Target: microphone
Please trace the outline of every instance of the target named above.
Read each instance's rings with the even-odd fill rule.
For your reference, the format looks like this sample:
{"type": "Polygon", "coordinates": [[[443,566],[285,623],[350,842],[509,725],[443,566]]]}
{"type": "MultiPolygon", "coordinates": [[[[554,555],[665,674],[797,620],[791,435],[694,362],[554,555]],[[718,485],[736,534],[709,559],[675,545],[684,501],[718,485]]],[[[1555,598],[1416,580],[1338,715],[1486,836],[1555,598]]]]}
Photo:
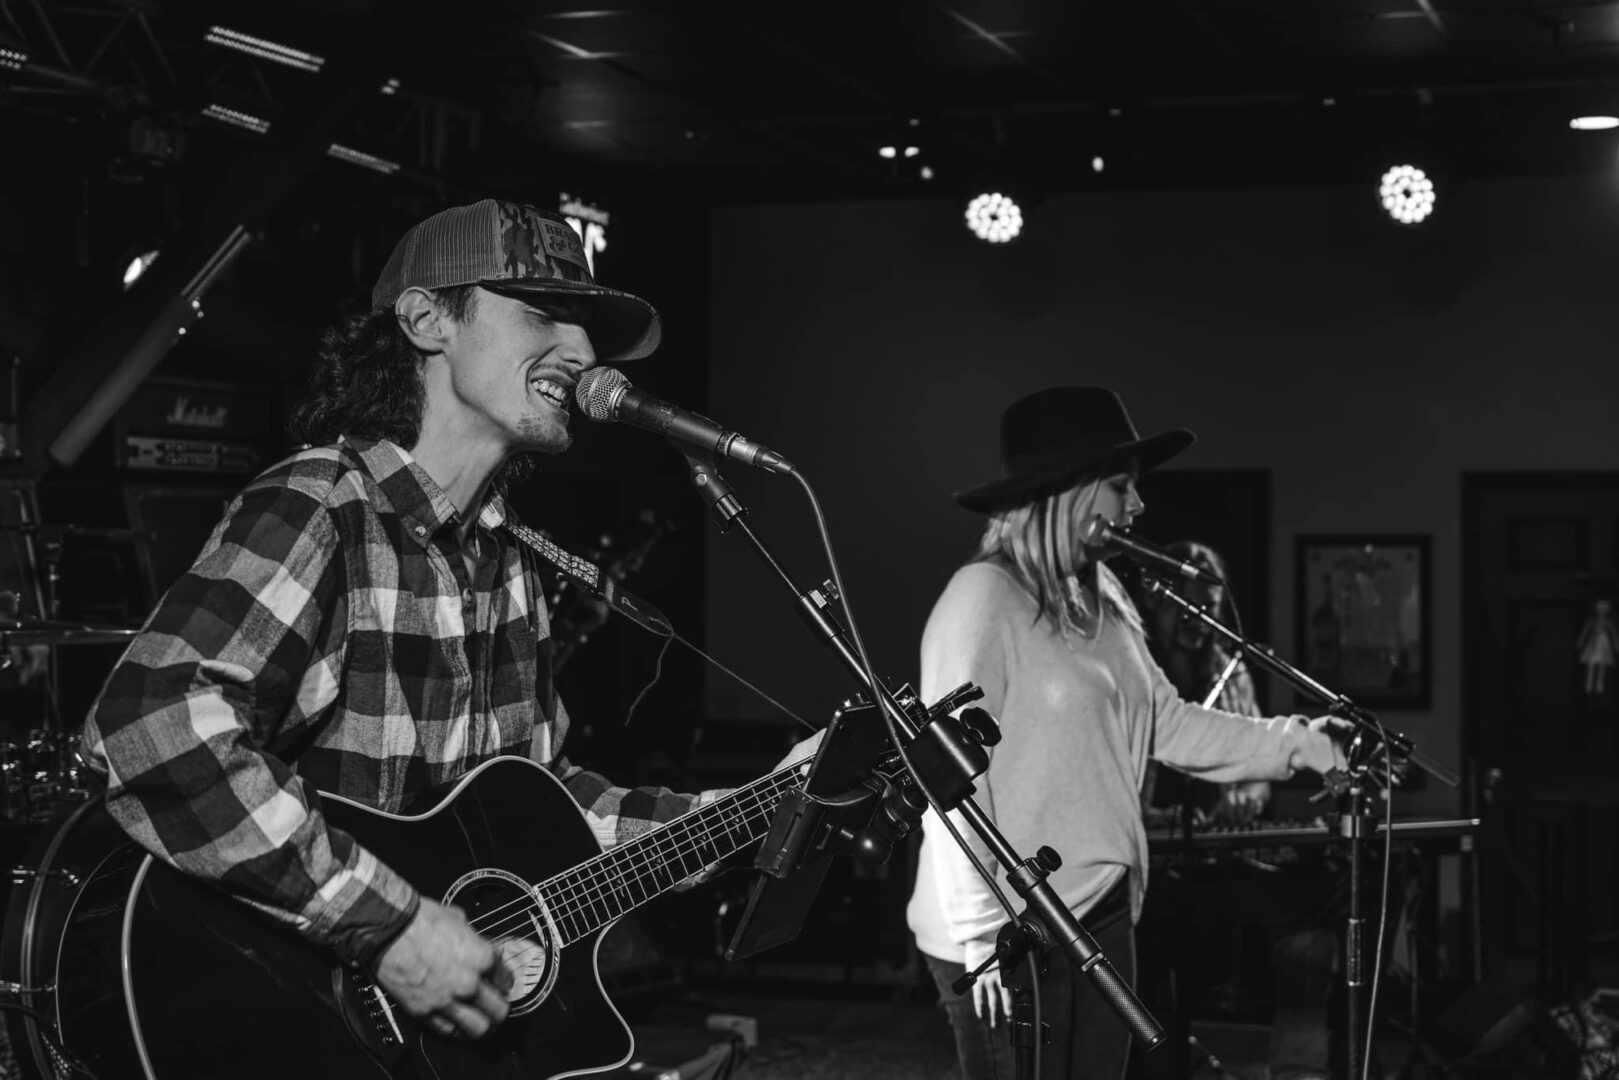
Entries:
{"type": "Polygon", "coordinates": [[[1126,530],[1117,529],[1098,513],[1092,517],[1082,531],[1081,542],[1089,547],[1112,547],[1151,568],[1193,580],[1216,585],[1224,585],[1223,579],[1194,563],[1181,560],[1134,536],[1126,530]]]}
{"type": "Polygon", "coordinates": [[[614,367],[597,367],[587,372],[576,387],[575,398],[582,412],[593,421],[627,423],[693,446],[720,457],[732,459],[776,473],[794,473],[794,467],[782,456],[723,427],[706,417],[670,404],[637,389],[614,367]]]}

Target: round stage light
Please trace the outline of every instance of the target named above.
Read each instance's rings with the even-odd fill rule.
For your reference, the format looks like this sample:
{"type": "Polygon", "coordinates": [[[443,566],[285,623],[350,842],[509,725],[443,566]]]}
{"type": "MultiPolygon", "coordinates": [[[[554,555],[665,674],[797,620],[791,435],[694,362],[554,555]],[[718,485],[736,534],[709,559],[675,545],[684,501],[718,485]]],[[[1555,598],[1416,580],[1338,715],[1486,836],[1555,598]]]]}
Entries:
{"type": "Polygon", "coordinates": [[[1398,165],[1389,169],[1382,177],[1379,189],[1379,198],[1382,206],[1392,219],[1403,225],[1418,225],[1434,211],[1436,200],[1434,184],[1421,169],[1408,165],[1398,165]]]}
{"type": "Polygon", "coordinates": [[[1017,237],[1022,230],[1023,218],[1021,209],[1012,198],[997,192],[986,192],[978,195],[969,202],[965,212],[966,225],[979,239],[992,243],[1004,243],[1017,237]]]}
{"type": "Polygon", "coordinates": [[[1605,115],[1585,115],[1571,119],[1569,125],[1573,130],[1588,131],[1609,130],[1619,127],[1619,116],[1605,115]]]}

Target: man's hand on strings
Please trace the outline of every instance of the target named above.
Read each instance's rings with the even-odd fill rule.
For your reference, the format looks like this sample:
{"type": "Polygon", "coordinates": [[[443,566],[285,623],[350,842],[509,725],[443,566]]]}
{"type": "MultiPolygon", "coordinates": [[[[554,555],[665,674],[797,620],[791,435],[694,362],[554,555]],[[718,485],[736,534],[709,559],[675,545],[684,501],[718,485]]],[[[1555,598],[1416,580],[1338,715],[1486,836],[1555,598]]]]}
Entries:
{"type": "Polygon", "coordinates": [[[481,1037],[505,1020],[513,977],[495,946],[472,927],[459,907],[447,907],[422,896],[418,911],[404,931],[381,953],[376,970],[376,981],[411,1015],[436,1034],[448,1037],[481,1037]]]}

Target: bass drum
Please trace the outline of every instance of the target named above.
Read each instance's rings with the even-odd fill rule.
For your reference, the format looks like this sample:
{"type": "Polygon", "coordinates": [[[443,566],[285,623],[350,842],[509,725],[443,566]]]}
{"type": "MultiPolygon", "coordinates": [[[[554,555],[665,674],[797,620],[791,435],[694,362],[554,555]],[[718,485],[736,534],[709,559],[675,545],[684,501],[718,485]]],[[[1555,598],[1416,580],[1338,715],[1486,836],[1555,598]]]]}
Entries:
{"type": "Polygon", "coordinates": [[[128,1020],[114,1011],[123,1009],[117,944],[129,885],[145,854],[109,817],[99,797],[63,808],[29,852],[23,864],[14,869],[0,954],[0,977],[15,985],[17,998],[27,1011],[4,1010],[5,1023],[22,1076],[37,1080],[57,1080],[85,1075],[110,1080],[120,1074],[103,1066],[109,1037],[116,1043],[127,1041],[128,1020]],[[90,995],[66,991],[98,985],[103,992],[90,995]],[[69,939],[76,947],[63,949],[69,939]]]}

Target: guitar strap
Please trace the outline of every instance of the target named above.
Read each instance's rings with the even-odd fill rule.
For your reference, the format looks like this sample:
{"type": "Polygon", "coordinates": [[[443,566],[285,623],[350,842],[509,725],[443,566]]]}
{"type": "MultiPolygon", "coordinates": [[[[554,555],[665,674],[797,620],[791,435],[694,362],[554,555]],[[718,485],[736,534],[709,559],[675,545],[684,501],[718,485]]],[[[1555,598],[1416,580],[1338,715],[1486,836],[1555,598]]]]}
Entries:
{"type": "Polygon", "coordinates": [[[653,605],[623,588],[591,561],[563,549],[547,536],[515,520],[509,510],[504,526],[512,535],[532,549],[540,558],[593,595],[607,603],[612,609],[659,637],[673,637],[674,629],[666,616],[653,605]]]}

